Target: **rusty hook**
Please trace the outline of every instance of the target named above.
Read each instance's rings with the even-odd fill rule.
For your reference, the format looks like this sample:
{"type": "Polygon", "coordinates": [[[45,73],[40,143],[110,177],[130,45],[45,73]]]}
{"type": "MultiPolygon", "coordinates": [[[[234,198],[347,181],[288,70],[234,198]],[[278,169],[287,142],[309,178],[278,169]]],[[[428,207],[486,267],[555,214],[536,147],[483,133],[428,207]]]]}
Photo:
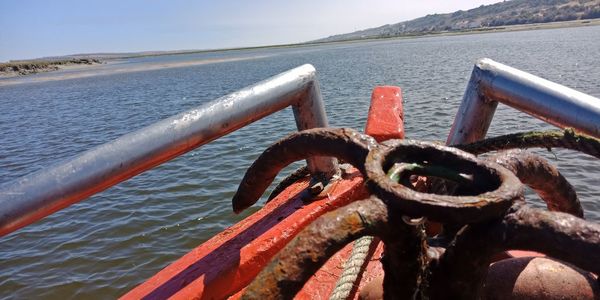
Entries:
{"type": "Polygon", "coordinates": [[[247,171],[232,200],[233,212],[238,213],[256,203],[282,168],[293,162],[312,156],[331,156],[340,158],[356,167],[364,173],[364,161],[369,151],[378,146],[374,139],[350,128],[315,128],[292,134],[269,147],[263,152],[247,171]]]}

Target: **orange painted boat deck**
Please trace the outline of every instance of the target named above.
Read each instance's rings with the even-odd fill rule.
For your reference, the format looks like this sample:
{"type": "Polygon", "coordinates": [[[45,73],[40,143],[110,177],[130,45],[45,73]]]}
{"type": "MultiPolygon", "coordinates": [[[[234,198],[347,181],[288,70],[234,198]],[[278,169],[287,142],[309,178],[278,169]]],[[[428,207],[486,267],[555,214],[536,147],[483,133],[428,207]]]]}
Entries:
{"type": "MultiPolygon", "coordinates": [[[[321,215],[359,199],[365,198],[368,194],[363,185],[363,178],[357,170],[353,170],[345,179],[334,182],[325,195],[321,195],[308,204],[302,202],[300,195],[308,186],[308,180],[303,180],[291,185],[257,212],[222,232],[196,248],[123,296],[122,299],[188,299],[192,298],[205,299],[220,299],[239,296],[239,292],[248,285],[277,252],[283,248],[290,240],[306,226],[321,215]]],[[[404,137],[401,89],[397,87],[376,87],[373,92],[366,132],[380,140],[404,137]]],[[[350,244],[328,261],[326,265],[307,283],[301,293],[297,295],[297,299],[327,299],[342,269],[343,263],[351,252],[350,244]]],[[[377,259],[369,260],[367,274],[378,274],[381,267],[377,259]]],[[[382,249],[381,244],[374,253],[375,258],[381,255],[382,249]]],[[[360,282],[367,283],[373,276],[365,275],[360,282]]]]}
{"type": "MultiPolygon", "coordinates": [[[[171,264],[149,279],[124,295],[121,299],[238,299],[247,285],[289,241],[305,227],[320,216],[353,201],[365,198],[368,194],[363,184],[363,178],[357,170],[353,168],[346,177],[333,183],[326,191],[308,203],[302,202],[302,194],[308,186],[308,179],[301,180],[291,185],[257,212],[220,233],[171,264]]],[[[373,90],[365,133],[371,135],[379,142],[389,139],[399,139],[404,138],[402,95],[400,88],[391,86],[380,86],[373,90]]],[[[352,250],[352,244],[349,244],[329,259],[323,267],[309,279],[300,292],[296,295],[296,299],[328,299],[352,250]]],[[[359,289],[383,273],[380,259],[383,253],[383,246],[381,242],[372,244],[369,257],[363,267],[363,273],[349,298],[357,299],[359,289]]],[[[531,253],[513,252],[510,256],[530,255],[531,253]]]]}

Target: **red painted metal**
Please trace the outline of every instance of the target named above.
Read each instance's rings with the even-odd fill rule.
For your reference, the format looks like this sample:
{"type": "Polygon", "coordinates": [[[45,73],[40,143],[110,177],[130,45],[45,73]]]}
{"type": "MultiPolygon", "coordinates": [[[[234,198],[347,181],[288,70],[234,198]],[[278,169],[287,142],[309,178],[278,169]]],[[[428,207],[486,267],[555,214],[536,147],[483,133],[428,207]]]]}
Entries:
{"type": "MultiPolygon", "coordinates": [[[[162,299],[166,298],[179,299],[219,299],[228,297],[237,298],[240,291],[251,281],[279,250],[283,248],[295,235],[319,216],[334,209],[367,196],[367,192],[363,185],[363,179],[358,171],[354,170],[344,179],[333,183],[325,195],[321,195],[309,204],[303,203],[298,195],[308,187],[308,182],[303,180],[291,185],[259,211],[217,235],[193,250],[123,296],[122,299],[162,299]]],[[[376,87],[373,92],[366,133],[375,136],[378,141],[388,138],[400,138],[404,137],[401,92],[398,87],[376,87]]],[[[351,251],[351,246],[347,246],[332,259],[307,284],[302,292],[298,295],[299,299],[314,299],[318,294],[327,299],[338,277],[328,275],[341,273],[341,266],[351,251]]],[[[366,268],[372,268],[379,262],[370,262],[366,268]]],[[[365,276],[363,280],[373,277],[365,276]]]]}
{"type": "Polygon", "coordinates": [[[384,275],[383,267],[381,263],[381,259],[383,255],[384,248],[383,243],[379,242],[376,249],[374,253],[369,260],[364,273],[359,284],[359,286],[353,298],[358,299],[359,292],[368,284],[373,281],[380,277],[384,275]]]}
{"type": "Polygon", "coordinates": [[[514,258],[533,257],[542,257],[546,256],[542,253],[532,251],[516,250],[510,250],[503,252],[499,253],[492,257],[492,262],[495,262],[500,261],[506,259],[514,258]]]}
{"type": "Polygon", "coordinates": [[[404,118],[402,100],[402,93],[400,87],[388,86],[378,86],[372,91],[371,104],[365,130],[365,133],[373,137],[379,142],[390,139],[404,139],[404,118]]]}
{"type": "MultiPolygon", "coordinates": [[[[122,299],[159,298],[183,299],[196,298],[201,299],[240,298],[243,290],[277,252],[308,224],[321,215],[336,208],[365,197],[367,193],[363,186],[363,177],[354,169],[347,178],[334,183],[326,195],[322,195],[309,204],[304,204],[298,195],[309,186],[307,180],[300,181],[290,186],[262,209],[204,243],[167,267],[122,297],[122,299]]],[[[389,139],[404,138],[402,98],[400,87],[382,86],[374,88],[371,99],[371,105],[365,131],[379,142],[389,139]]],[[[351,253],[351,243],[334,255],[305,285],[295,299],[328,299],[343,269],[343,265],[351,253]]],[[[380,261],[383,251],[383,244],[378,242],[367,262],[358,286],[351,295],[350,299],[357,299],[360,289],[383,274],[380,261]]],[[[509,251],[496,259],[537,255],[537,253],[518,251],[509,251]]]]}
{"type": "Polygon", "coordinates": [[[348,244],[329,259],[325,265],[307,281],[302,290],[295,297],[296,300],[325,300],[329,299],[337,281],[343,270],[344,264],[350,256],[352,249],[352,244],[348,244]]]}
{"type": "MultiPolygon", "coordinates": [[[[295,296],[294,300],[327,300],[330,296],[340,275],[341,275],[345,261],[349,258],[352,250],[352,244],[349,244],[339,251],[326,262],[317,273],[314,274],[304,286],[302,290],[295,296]]],[[[240,299],[245,289],[243,289],[228,299],[230,300],[240,299]]]]}
{"type": "MultiPolygon", "coordinates": [[[[365,133],[373,137],[379,142],[389,139],[404,139],[403,115],[402,96],[400,87],[388,86],[378,86],[372,91],[371,101],[367,123],[365,127],[365,133]]],[[[352,248],[352,244],[345,247],[328,260],[324,266],[313,276],[309,280],[304,286],[302,290],[297,294],[296,299],[328,299],[335,286],[336,283],[343,270],[344,263],[350,255],[352,248]]],[[[360,284],[357,289],[353,290],[349,298],[358,298],[358,292],[362,286],[384,273],[382,267],[378,259],[373,260],[373,258],[380,258],[383,250],[383,244],[379,241],[375,254],[371,253],[367,262],[367,265],[363,266],[365,270],[361,279],[360,284]]]]}
{"type": "Polygon", "coordinates": [[[366,191],[362,188],[363,180],[358,171],[354,171],[348,178],[334,183],[327,194],[308,204],[303,203],[299,195],[308,185],[306,180],[293,184],[259,211],[219,234],[190,252],[151,278],[122,297],[122,299],[137,299],[147,297],[151,299],[167,298],[180,299],[200,298],[205,299],[222,299],[235,293],[247,285],[280,249],[284,247],[296,234],[320,215],[349,203],[354,200],[366,197],[366,191]]]}

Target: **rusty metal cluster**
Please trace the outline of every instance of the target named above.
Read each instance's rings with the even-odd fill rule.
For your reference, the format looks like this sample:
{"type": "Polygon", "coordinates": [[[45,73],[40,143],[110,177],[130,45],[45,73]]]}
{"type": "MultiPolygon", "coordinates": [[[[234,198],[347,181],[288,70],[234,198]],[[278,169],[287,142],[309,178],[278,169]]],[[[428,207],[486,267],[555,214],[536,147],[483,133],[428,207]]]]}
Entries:
{"type": "Polygon", "coordinates": [[[494,255],[510,249],[536,251],[600,275],[600,225],[583,219],[583,210],[573,188],[556,169],[542,158],[522,150],[503,151],[483,159],[457,148],[442,146],[436,143],[408,140],[391,140],[379,144],[372,138],[351,129],[320,128],[295,133],[268,148],[249,169],[233,200],[233,209],[238,212],[254,204],[264,192],[280,170],[292,162],[311,156],[332,156],[352,165],[362,173],[371,196],[342,207],[320,217],[293,239],[250,284],[243,295],[247,299],[291,299],[308,279],[334,254],[350,242],[363,236],[376,236],[385,244],[385,251],[381,262],[384,270],[383,293],[385,299],[475,299],[481,296],[485,278],[494,255]],[[525,203],[523,184],[528,185],[545,201],[550,211],[531,207],[525,203]],[[426,222],[442,223],[443,230],[435,235],[428,235],[425,230],[426,222]]]}

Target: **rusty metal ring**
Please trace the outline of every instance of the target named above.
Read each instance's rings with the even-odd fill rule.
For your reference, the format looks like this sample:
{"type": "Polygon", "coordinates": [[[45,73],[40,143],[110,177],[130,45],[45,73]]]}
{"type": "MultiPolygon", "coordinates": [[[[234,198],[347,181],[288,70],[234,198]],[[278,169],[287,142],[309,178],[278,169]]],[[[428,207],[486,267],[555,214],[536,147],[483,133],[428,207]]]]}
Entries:
{"type": "Polygon", "coordinates": [[[478,159],[473,155],[458,149],[444,146],[429,142],[409,140],[395,140],[385,143],[387,145],[370,150],[366,160],[365,166],[369,189],[388,204],[393,209],[397,209],[404,214],[414,217],[424,216],[434,221],[445,223],[474,223],[501,217],[510,207],[515,200],[523,197],[523,186],[513,173],[498,164],[478,159]],[[386,171],[396,162],[416,163],[443,166],[462,173],[473,174],[473,192],[464,195],[454,196],[418,192],[404,185],[394,182],[386,175],[386,171]]]}

